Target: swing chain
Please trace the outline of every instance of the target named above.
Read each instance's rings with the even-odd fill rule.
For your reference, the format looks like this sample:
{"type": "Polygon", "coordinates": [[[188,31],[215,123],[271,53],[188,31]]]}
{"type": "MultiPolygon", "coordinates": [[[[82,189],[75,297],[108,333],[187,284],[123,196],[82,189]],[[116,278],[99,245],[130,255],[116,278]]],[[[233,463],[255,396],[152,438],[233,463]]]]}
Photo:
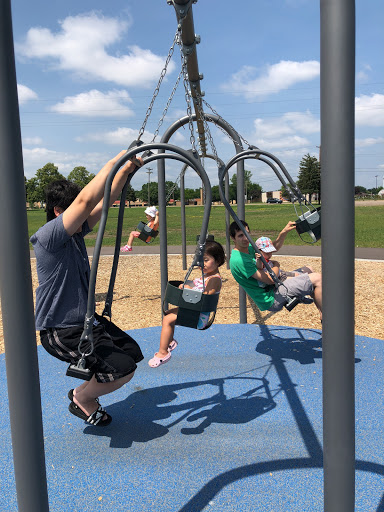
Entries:
{"type": "Polygon", "coordinates": [[[178,76],[172,91],[170,95],[161,117],[158,123],[158,125],[154,133],[151,143],[153,143],[155,140],[159,132],[160,128],[162,125],[168,110],[171,103],[178,87],[181,77],[183,73],[183,70],[181,70],[178,76]]]}
{"type": "Polygon", "coordinates": [[[192,116],[191,99],[190,101],[191,94],[188,85],[189,80],[187,70],[187,64],[188,56],[183,54],[181,50],[182,67],[183,77],[183,81],[185,92],[185,97],[187,105],[187,113],[189,120],[190,140],[193,152],[197,154],[196,146],[196,142],[194,134],[193,118],[192,116]]]}
{"type": "Polygon", "coordinates": [[[179,181],[181,177],[181,172],[176,179],[175,182],[169,192],[167,197],[166,198],[166,204],[167,204],[170,198],[178,185],[178,181],[179,181]]]}
{"type": "MultiPolygon", "coordinates": [[[[235,133],[236,133],[243,142],[250,148],[252,147],[250,143],[240,134],[234,128],[230,123],[223,118],[218,113],[206,100],[202,99],[201,100],[211,111],[214,114],[235,133]]],[[[235,145],[239,146],[239,147],[242,151],[243,149],[240,144],[231,137],[229,133],[224,130],[220,125],[216,124],[214,120],[212,118],[212,120],[220,130],[232,140],[235,145]]]]}
{"type": "MultiPolygon", "coordinates": [[[[220,165],[218,155],[209,126],[208,122],[204,113],[202,105],[202,99],[201,94],[200,96],[196,90],[196,97],[195,104],[199,112],[200,116],[203,121],[205,131],[209,142],[216,162],[218,167],[220,167],[220,165]]],[[[204,156],[204,153],[201,154],[204,156]]]]}
{"type": "Polygon", "coordinates": [[[179,43],[179,35],[180,27],[178,27],[172,44],[167,56],[166,61],[164,67],[161,72],[157,85],[154,91],[152,99],[148,108],[146,112],[145,118],[139,132],[137,140],[140,140],[144,133],[147,122],[151,114],[154,103],[157,96],[159,92],[161,84],[167,72],[168,66],[174,52],[175,45],[179,43]]]}

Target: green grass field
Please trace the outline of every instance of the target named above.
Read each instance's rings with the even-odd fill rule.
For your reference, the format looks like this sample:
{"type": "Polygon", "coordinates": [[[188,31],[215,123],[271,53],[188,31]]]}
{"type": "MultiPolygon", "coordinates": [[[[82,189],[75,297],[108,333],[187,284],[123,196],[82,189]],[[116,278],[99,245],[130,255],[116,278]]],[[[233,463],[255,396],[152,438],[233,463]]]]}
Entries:
{"type": "MultiPolygon", "coordinates": [[[[254,204],[246,206],[246,219],[251,228],[252,237],[256,238],[263,233],[272,238],[276,236],[289,220],[296,220],[295,212],[293,206],[288,204],[254,204]]],[[[355,245],[359,247],[384,247],[384,206],[367,206],[355,208],[355,245]]],[[[195,245],[197,236],[200,232],[204,208],[199,206],[187,206],[186,211],[187,245],[195,245]]],[[[167,227],[168,245],[181,245],[181,218],[180,207],[167,207],[167,227]]],[[[225,244],[225,208],[221,206],[212,206],[209,227],[209,233],[214,235],[216,240],[225,244]]],[[[127,208],[125,211],[123,231],[123,240],[125,244],[131,230],[135,229],[140,220],[145,221],[144,208],[127,208]]],[[[111,208],[109,214],[104,237],[103,246],[114,246],[117,226],[118,208],[111,208]]],[[[41,210],[28,211],[28,227],[30,236],[41,226],[45,223],[45,212],[41,210]]],[[[286,245],[305,245],[294,230],[286,238],[286,245]]],[[[94,246],[97,232],[97,228],[85,238],[87,246],[94,246]]],[[[153,242],[154,246],[159,244],[159,236],[153,242]]]]}

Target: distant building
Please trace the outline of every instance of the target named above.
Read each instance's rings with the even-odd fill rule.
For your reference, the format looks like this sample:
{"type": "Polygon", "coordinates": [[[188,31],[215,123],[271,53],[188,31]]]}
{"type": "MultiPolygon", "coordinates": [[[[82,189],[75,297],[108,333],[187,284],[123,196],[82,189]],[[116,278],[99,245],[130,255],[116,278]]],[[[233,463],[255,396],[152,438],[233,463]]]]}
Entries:
{"type": "Polygon", "coordinates": [[[267,201],[267,199],[271,198],[280,199],[284,201],[285,200],[282,196],[282,194],[280,190],[277,191],[263,192],[262,191],[261,197],[261,201],[262,203],[266,203],[267,201]]]}

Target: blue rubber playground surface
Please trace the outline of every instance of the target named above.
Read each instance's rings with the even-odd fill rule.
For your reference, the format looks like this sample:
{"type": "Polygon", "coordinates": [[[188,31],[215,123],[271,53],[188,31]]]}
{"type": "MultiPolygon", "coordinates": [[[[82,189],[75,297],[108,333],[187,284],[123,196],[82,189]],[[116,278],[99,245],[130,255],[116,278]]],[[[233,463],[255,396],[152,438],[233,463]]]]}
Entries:
{"type": "MultiPolygon", "coordinates": [[[[154,370],[146,363],[157,349],[161,327],[129,331],[138,341],[145,355],[131,383],[101,400],[114,421],[106,428],[90,427],[69,413],[67,393],[78,381],[65,376],[66,365],[38,349],[40,370],[47,476],[51,512],[86,512],[91,511],[126,512],[196,512],[201,511],[312,512],[323,511],[322,435],[322,346],[321,331],[278,326],[249,325],[215,325],[205,332],[177,327],[176,334],[179,344],[170,362],[154,370]]],[[[383,340],[356,336],[356,512],[384,511],[384,467],[383,434],[384,427],[383,380],[384,371],[383,340]]],[[[1,479],[0,512],[17,511],[5,373],[4,355],[0,355],[0,465],[1,479]]]]}

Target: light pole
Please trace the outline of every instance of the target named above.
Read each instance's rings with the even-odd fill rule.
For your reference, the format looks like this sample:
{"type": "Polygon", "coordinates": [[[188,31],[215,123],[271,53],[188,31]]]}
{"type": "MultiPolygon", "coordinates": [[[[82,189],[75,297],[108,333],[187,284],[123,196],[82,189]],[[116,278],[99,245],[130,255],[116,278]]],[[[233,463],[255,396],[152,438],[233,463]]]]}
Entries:
{"type": "Polygon", "coordinates": [[[148,167],[147,168],[148,170],[146,171],[148,175],[148,206],[150,206],[150,176],[152,173],[152,168],[148,167]]]}
{"type": "Polygon", "coordinates": [[[375,186],[377,192],[377,181],[378,175],[375,176],[376,180],[376,188],[375,186]]]}

